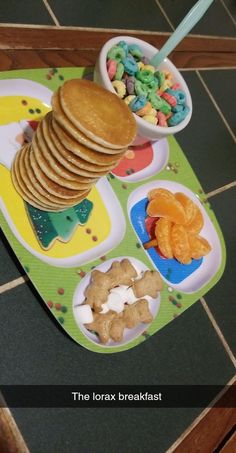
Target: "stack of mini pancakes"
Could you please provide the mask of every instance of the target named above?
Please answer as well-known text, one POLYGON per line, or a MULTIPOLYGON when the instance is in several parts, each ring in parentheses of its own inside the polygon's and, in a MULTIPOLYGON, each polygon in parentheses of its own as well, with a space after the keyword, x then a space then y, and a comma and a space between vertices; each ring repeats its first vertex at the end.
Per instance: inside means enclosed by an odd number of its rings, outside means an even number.
POLYGON ((93 185, 117 165, 136 135, 136 123, 128 107, 114 94, 94 83, 86 80, 74 79, 67 81, 52 97, 52 110, 43 118, 34 134, 32 142, 23 146, 16 156, 11 169, 12 179, 16 189, 25 201, 39 209, 49 211, 60 211, 77 204, 88 195, 93 185))

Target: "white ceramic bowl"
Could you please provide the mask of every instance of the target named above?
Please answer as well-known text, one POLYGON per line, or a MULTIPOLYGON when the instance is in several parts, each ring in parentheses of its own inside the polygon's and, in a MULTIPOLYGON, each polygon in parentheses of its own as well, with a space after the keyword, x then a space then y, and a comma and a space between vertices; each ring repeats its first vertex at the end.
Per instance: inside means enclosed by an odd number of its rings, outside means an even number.
MULTIPOLYGON (((187 116, 181 123, 176 126, 164 127, 153 125, 144 120, 140 117, 134 114, 138 129, 138 135, 133 144, 138 145, 146 142, 150 140, 155 141, 177 133, 185 128, 189 122, 192 114, 192 102, 190 93, 187 84, 178 70, 168 58, 166 58, 158 69, 168 71, 173 75, 174 83, 179 83, 186 96, 186 103, 190 110, 187 116)), ((115 92, 111 82, 108 76, 106 65, 107 54, 111 47, 118 44, 122 40, 127 42, 129 44, 135 44, 139 45, 143 53, 143 55, 150 59, 155 55, 158 50, 156 48, 144 41, 130 36, 118 36, 107 41, 101 50, 95 67, 94 76, 94 81, 103 86, 110 91, 115 92)))

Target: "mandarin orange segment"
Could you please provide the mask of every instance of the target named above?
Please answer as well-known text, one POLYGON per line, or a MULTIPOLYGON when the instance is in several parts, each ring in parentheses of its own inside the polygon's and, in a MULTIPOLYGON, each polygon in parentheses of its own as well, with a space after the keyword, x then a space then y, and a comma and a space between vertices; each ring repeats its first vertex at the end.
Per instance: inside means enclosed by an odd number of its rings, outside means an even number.
POLYGON ((167 196, 160 193, 154 197, 155 198, 150 201, 147 207, 147 214, 151 217, 163 217, 170 221, 174 223, 181 224, 186 224, 186 217, 185 212, 183 206, 174 198, 176 197, 171 198, 165 197, 167 196))
POLYGON ((156 224, 155 231, 155 235, 157 240, 158 246, 162 254, 167 258, 173 258, 173 254, 171 242, 171 233, 172 223, 168 220, 164 218, 160 218, 157 222, 156 224))
POLYGON ((183 264, 187 264, 191 263, 191 253, 190 246, 188 238, 188 234, 184 226, 175 224, 172 226, 171 233, 171 242, 174 256, 179 262, 183 264))
POLYGON ((195 203, 188 197, 184 194, 184 193, 178 192, 175 194, 175 198, 180 202, 183 207, 185 211, 186 217, 186 225, 190 224, 193 220, 195 216, 197 209, 197 207, 195 203))
POLYGON ((155 188, 148 192, 148 199, 151 200, 155 198, 160 194, 164 196, 169 199, 173 199, 174 197, 174 195, 168 190, 164 188, 155 188))
POLYGON ((211 251, 211 247, 208 241, 204 238, 190 233, 189 235, 188 233, 188 238, 190 247, 191 257, 195 259, 199 259, 206 255, 211 251))
POLYGON ((203 216, 199 208, 196 205, 196 212, 194 217, 191 223, 187 224, 186 227, 189 233, 196 234, 198 234, 201 230, 203 228, 204 222, 203 216))

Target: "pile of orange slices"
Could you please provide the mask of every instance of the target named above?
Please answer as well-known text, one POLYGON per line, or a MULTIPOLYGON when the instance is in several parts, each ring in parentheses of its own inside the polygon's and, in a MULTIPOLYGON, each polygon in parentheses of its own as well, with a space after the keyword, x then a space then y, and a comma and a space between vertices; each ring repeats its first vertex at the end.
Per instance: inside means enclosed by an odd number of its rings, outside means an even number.
POLYGON ((144 245, 145 249, 152 247, 157 247, 165 258, 174 258, 183 264, 190 264, 193 259, 199 259, 206 255, 211 251, 211 247, 208 241, 199 234, 204 225, 204 220, 200 209, 193 201, 182 192, 178 192, 174 194, 168 190, 163 188, 157 188, 150 191, 148 195, 147 215, 150 217, 156 217, 157 219, 155 226, 155 238, 151 238, 151 240, 144 245))

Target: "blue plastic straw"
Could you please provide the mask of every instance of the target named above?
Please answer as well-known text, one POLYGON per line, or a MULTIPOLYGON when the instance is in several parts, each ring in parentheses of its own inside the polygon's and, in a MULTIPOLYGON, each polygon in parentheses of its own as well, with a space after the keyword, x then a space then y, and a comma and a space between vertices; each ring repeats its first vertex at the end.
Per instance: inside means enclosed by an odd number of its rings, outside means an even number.
POLYGON ((158 67, 161 63, 173 50, 195 25, 200 20, 214 0, 199 0, 192 8, 185 17, 162 48, 150 61, 150 64, 156 67, 158 67))

